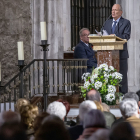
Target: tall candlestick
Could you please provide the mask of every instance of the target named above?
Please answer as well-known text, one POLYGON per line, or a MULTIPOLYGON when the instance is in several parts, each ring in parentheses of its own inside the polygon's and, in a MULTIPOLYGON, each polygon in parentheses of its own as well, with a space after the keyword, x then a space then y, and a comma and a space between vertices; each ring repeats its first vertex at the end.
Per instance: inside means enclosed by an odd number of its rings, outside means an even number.
POLYGON ((24 60, 24 55, 23 42, 21 41, 22 42, 17 42, 18 48, 18 60, 24 60))
POLYGON ((1 61, 0 63, 0 83, 1 81, 1 61))
POLYGON ((46 22, 40 22, 41 34, 41 40, 47 40, 47 35, 46 26, 46 22))

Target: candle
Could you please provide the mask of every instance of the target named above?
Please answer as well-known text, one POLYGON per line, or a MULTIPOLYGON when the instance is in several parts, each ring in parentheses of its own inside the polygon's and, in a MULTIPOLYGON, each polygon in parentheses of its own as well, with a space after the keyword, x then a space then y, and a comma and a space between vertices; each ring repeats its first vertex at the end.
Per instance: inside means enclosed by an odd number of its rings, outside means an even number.
POLYGON ((1 80, 1 61, 0 63, 0 82, 1 80))
POLYGON ((23 42, 21 41, 22 42, 17 42, 18 50, 18 60, 24 60, 24 55, 23 42))
POLYGON ((41 40, 47 40, 47 35, 46 26, 46 22, 40 22, 41 34, 41 40))

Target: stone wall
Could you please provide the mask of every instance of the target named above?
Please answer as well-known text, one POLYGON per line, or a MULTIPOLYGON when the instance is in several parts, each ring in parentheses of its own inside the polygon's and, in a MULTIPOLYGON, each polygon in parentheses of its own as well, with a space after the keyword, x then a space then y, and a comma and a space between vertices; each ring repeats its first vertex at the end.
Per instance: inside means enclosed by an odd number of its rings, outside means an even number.
POLYGON ((18 62, 17 46, 17 42, 19 41, 23 41, 24 43, 24 48, 25 62, 26 64, 30 61, 32 60, 31 47, 32 29, 32 25, 31 14, 32 14, 30 6, 31 6, 31 0, 0 0, 0 60, 2 64, 2 85, 3 85, 7 82, 17 73, 18 73, 18 67, 16 66, 18 62))

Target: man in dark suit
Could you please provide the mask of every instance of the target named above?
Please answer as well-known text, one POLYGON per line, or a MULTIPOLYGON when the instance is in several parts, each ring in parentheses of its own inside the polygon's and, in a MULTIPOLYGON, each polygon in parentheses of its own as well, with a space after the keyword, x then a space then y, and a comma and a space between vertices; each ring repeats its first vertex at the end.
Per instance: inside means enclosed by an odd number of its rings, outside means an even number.
POLYGON ((91 74, 93 66, 95 69, 97 66, 97 62, 94 51, 93 50, 90 44, 89 43, 89 39, 88 37, 90 33, 89 29, 85 28, 84 28, 82 29, 81 29, 79 33, 80 37, 80 41, 78 45, 76 47, 74 51, 74 58, 80 58, 78 59, 82 58, 89 59, 87 62, 87 72, 90 72, 91 74))
MULTIPOLYGON (((123 39, 127 39, 128 40, 130 39, 131 29, 131 24, 129 20, 123 18, 122 15, 122 9, 121 5, 117 4, 115 4, 114 6, 113 4, 112 11, 112 15, 113 19, 107 20, 103 29, 107 31, 109 35, 110 34, 114 34, 119 37, 123 39)), ((127 79, 128 63, 128 59, 129 57, 127 47, 127 43, 125 43, 124 46, 123 50, 120 50, 120 73, 123 75, 123 79, 121 83, 122 87, 120 87, 120 92, 122 92, 124 94, 128 92, 128 84, 127 79)))

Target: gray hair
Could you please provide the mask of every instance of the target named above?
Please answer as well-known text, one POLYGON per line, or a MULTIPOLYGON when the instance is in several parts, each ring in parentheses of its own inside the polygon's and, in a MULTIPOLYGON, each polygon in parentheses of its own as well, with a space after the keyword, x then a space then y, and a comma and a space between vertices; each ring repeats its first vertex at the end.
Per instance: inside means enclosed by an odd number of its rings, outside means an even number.
POLYGON ((1 127, 4 123, 8 123, 19 122, 21 121, 21 117, 19 113, 11 111, 5 111, 1 113, 0 114, 0 125, 1 127))
POLYGON ((96 109, 97 110, 93 109, 89 111, 85 114, 83 124, 83 128, 89 128, 94 127, 105 128, 106 126, 106 122, 103 114, 100 110, 96 109))
POLYGON ((82 28, 79 32, 79 36, 82 36, 82 33, 84 30, 88 30, 90 32, 88 28, 82 28))
MULTIPOLYGON (((123 11, 122 6, 121 4, 116 4, 120 6, 120 9, 118 10, 123 11)), ((116 5, 115 3, 113 6, 116 5)))
POLYGON ((88 94, 87 92, 87 99, 92 101, 96 101, 95 100, 99 102, 100 102, 101 97, 99 92, 96 90, 92 90, 88 92, 92 92, 92 91, 96 93, 94 93, 89 95, 88 94))
POLYGON ((133 99, 128 98, 124 99, 121 103, 120 101, 120 109, 123 116, 125 118, 131 117, 131 116, 139 114, 138 113, 138 107, 137 102, 133 99))
POLYGON ((96 105, 93 101, 87 100, 85 101, 84 101, 80 104, 79 109, 79 115, 80 121, 82 121, 83 122, 85 114, 89 111, 93 109, 97 109, 97 106, 96 105))
POLYGON ((91 135, 88 140, 109 140, 109 136, 110 132, 108 129, 100 129, 98 130, 91 135))
POLYGON ((127 98, 129 98, 134 99, 137 103, 138 105, 139 99, 139 98, 137 94, 133 92, 129 92, 125 94, 123 98, 123 100, 127 98))
POLYGON ((55 102, 50 103, 47 109, 47 111, 49 114, 53 114, 61 118, 62 120, 66 115, 66 108, 63 104, 63 103, 57 101, 53 101, 55 102))

